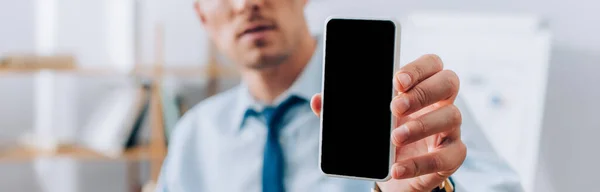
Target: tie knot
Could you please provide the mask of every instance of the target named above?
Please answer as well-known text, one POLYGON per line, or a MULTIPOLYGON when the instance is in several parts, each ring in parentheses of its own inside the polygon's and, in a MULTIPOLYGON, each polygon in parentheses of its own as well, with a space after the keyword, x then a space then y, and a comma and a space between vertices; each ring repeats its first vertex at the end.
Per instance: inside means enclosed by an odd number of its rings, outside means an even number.
POLYGON ((249 109, 246 113, 251 116, 259 116, 259 115, 265 118, 266 120, 267 127, 270 129, 274 127, 277 127, 284 115, 291 109, 297 105, 301 104, 307 101, 297 96, 290 96, 290 97, 283 101, 283 102, 276 106, 270 106, 266 107, 260 112, 254 111, 256 110, 249 109))
POLYGON ((261 115, 266 118, 268 122, 270 122, 273 114, 276 109, 275 107, 265 107, 261 113, 261 115))

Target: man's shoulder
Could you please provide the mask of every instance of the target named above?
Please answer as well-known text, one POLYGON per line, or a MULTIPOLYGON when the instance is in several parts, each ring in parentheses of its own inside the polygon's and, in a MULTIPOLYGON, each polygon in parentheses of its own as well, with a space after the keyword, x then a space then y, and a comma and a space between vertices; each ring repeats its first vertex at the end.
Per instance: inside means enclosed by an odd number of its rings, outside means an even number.
POLYGON ((226 125, 224 120, 231 116, 231 109, 236 106, 239 87, 235 87, 203 100, 197 104, 185 113, 178 122, 173 131, 173 135, 171 136, 180 140, 187 140, 183 138, 186 138, 192 139, 200 129, 209 129, 222 127, 226 125))
POLYGON ((202 115, 206 115, 205 113, 215 114, 221 112, 225 112, 230 111, 230 107, 233 107, 237 102, 238 95, 240 87, 236 86, 226 91, 222 92, 210 97, 205 99, 194 106, 189 112, 196 113, 196 114, 201 113, 202 115))
POLYGON ((189 124, 193 124, 197 125, 197 122, 213 122, 218 121, 222 118, 231 116, 232 110, 238 102, 237 101, 239 90, 239 85, 228 90, 207 98, 193 106, 192 108, 185 113, 179 122, 179 124, 187 124, 185 125, 180 125, 188 127, 189 124))

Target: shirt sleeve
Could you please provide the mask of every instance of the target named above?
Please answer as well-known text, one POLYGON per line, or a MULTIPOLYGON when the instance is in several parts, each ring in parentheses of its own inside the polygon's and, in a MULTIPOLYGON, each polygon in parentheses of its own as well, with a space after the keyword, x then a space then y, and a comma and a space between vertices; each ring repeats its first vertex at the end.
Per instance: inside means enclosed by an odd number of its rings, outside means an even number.
POLYGON ((457 106, 461 111, 463 119, 463 123, 461 127, 463 141, 467 147, 467 155, 463 164, 452 177, 455 184, 455 191, 464 192, 477 192, 481 191, 494 192, 502 192, 506 191, 517 192, 523 191, 519 178, 516 172, 508 165, 506 161, 497 154, 480 128, 477 124, 474 118, 466 106, 463 100, 459 97, 455 102, 457 106))
POLYGON ((168 169, 166 165, 168 165, 167 160, 167 158, 164 159, 163 164, 161 170, 156 187, 155 192, 169 192, 169 191, 166 184, 166 176, 165 171, 166 173, 168 169))
POLYGON ((187 164, 187 160, 189 152, 188 149, 195 149, 191 142, 195 139, 190 137, 196 134, 193 134, 194 127, 197 126, 195 118, 197 109, 192 109, 186 113, 177 123, 169 138, 167 155, 164 160, 162 165, 156 187, 154 191, 159 192, 186 191, 184 189, 197 186, 199 182, 199 178, 195 177, 197 175, 186 175, 189 174, 195 173, 193 172, 184 171, 187 169, 194 169, 191 164, 187 164), (189 179, 195 179, 197 182, 189 182, 189 179), (184 146, 189 145, 188 148, 184 146))

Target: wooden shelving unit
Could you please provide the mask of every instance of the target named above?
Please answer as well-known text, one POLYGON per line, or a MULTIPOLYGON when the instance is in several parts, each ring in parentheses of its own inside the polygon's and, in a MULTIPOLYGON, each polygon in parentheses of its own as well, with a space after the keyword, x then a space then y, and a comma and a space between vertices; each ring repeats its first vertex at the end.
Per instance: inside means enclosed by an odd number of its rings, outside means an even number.
MULTIPOLYGON (((80 68, 58 69, 34 69, 30 68, 12 69, 0 68, 0 76, 29 75, 44 71, 50 71, 85 76, 129 76, 129 77, 146 79, 151 81, 149 110, 147 115, 150 119, 150 130, 151 128, 150 140, 147 144, 130 148, 126 150, 118 157, 109 157, 93 150, 81 146, 67 145, 61 146, 52 151, 47 151, 24 146, 0 146, 0 163, 9 162, 26 162, 41 158, 69 158, 84 161, 128 161, 127 170, 129 177, 128 182, 137 182, 135 178, 139 178, 139 169, 136 164, 141 161, 148 161, 150 164, 150 178, 151 182, 156 182, 162 166, 163 160, 167 153, 163 112, 161 89, 163 78, 167 76, 172 76, 186 78, 200 77, 208 80, 205 90, 209 96, 217 93, 218 87, 218 80, 223 78, 228 79, 239 78, 237 70, 232 67, 224 67, 217 64, 216 55, 214 51, 214 45, 210 50, 210 57, 207 64, 200 67, 165 67, 164 62, 163 28, 159 25, 157 28, 156 45, 155 50, 156 62, 152 65, 147 65, 137 64, 132 72, 124 73, 112 68, 80 68)), ((139 191, 138 188, 133 188, 132 191, 139 191)))

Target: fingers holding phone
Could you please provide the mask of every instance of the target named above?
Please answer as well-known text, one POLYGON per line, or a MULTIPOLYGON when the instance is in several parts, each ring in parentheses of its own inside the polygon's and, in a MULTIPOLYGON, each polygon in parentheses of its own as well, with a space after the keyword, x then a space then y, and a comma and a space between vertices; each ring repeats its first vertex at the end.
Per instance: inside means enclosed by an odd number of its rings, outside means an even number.
POLYGON ((443 63, 437 55, 425 55, 401 68, 394 76, 394 87, 399 93, 390 104, 391 110, 397 119, 395 128, 392 133, 392 141, 396 149, 396 160, 392 170, 392 181, 378 183, 384 191, 392 191, 403 185, 410 186, 410 190, 417 191, 427 191, 436 187, 455 172, 462 164, 466 157, 466 147, 460 137, 462 118, 460 111, 454 104, 459 90, 460 83, 457 75, 452 71, 443 69, 443 63))
MULTIPOLYGON (((397 120, 392 131, 390 140, 393 144, 395 149, 395 160, 390 172, 392 179, 378 184, 384 191, 408 190, 416 191, 429 190, 436 187, 455 172, 462 164, 466 156, 466 147, 460 138, 460 126, 462 122, 462 117, 460 111, 453 103, 457 96, 460 84, 458 77, 453 71, 443 70, 443 65, 438 57, 434 55, 426 55, 405 66, 395 73, 393 80, 394 90, 400 93, 390 102, 390 111, 397 120)), ((313 97, 311 104, 315 113, 321 116, 322 104, 322 95, 318 94, 313 97)), ((361 103, 374 104, 376 103, 369 103, 367 99, 357 101, 351 104, 361 103)), ((367 128, 362 131, 369 131, 367 128)))

